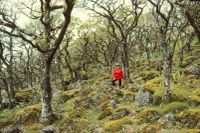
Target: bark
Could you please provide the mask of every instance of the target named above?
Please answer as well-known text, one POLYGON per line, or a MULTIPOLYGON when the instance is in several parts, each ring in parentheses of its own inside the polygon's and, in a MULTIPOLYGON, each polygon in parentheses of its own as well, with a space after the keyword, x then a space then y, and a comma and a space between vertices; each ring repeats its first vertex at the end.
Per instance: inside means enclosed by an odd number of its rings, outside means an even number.
POLYGON ((163 102, 168 103, 169 103, 171 98, 170 93, 170 88, 171 78, 172 62, 172 55, 170 54, 167 42, 164 41, 162 46, 163 50, 164 61, 163 68, 164 82, 163 97, 162 96, 163 102))
POLYGON ((14 59, 13 50, 13 40, 11 36, 10 37, 9 47, 10 57, 8 69, 9 79, 9 88, 11 99, 14 99, 15 95, 14 86, 13 71, 13 57, 14 59))
POLYGON ((43 78, 41 84, 41 93, 42 107, 41 118, 42 122, 47 123, 51 123, 53 121, 53 117, 51 103, 51 96, 52 90, 50 80, 50 74, 51 66, 51 62, 48 62, 48 60, 45 64, 44 72, 42 76, 43 78))

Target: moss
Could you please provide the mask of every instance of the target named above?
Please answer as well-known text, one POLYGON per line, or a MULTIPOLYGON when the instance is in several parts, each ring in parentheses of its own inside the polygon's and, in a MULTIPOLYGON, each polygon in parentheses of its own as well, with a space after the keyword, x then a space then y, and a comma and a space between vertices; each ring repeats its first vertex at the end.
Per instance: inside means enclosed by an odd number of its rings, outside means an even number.
POLYGON ((132 123, 132 121, 130 117, 126 117, 119 119, 106 122, 104 126, 105 130, 114 131, 119 130, 120 129, 122 125, 132 123))
POLYGON ((43 125, 38 123, 33 123, 35 124, 31 124, 26 127, 26 133, 36 133, 40 132, 40 131, 44 126, 43 125))
POLYGON ((178 114, 178 117, 182 123, 186 126, 190 128, 195 128, 200 121, 200 109, 191 109, 184 111, 178 114))
POLYGON ((73 95, 77 93, 81 90, 79 89, 73 89, 71 90, 65 91, 61 93, 61 100, 65 102, 66 101, 72 98, 73 97, 75 96, 73 95))
POLYGON ((34 105, 28 106, 19 111, 15 114, 14 118, 13 118, 16 123, 31 124, 29 123, 39 122, 39 120, 41 112, 41 104, 36 104, 34 105))
POLYGON ((190 95, 192 95, 192 91, 181 86, 172 84, 171 87, 171 91, 172 99, 175 101, 183 101, 188 100, 190 95))
POLYGON ((141 117, 141 122, 156 122, 154 121, 158 120, 161 115, 162 114, 160 110, 156 108, 145 108, 147 109, 143 109, 139 114, 140 119, 141 117))
POLYGON ((23 90, 21 91, 17 91, 15 95, 15 98, 17 102, 28 102, 32 99, 34 95, 33 94, 33 90, 23 90))
POLYGON ((69 113, 69 117, 74 118, 79 117, 79 119, 82 115, 85 109, 86 108, 80 107, 77 108, 73 110, 69 113))
POLYGON ((91 121, 99 120, 98 119, 101 113, 99 110, 95 109, 89 109, 85 110, 82 114, 82 117, 80 117, 91 121))
POLYGON ((158 76, 159 76, 159 71, 152 69, 150 70, 146 70, 138 76, 141 76, 143 80, 149 80, 154 78, 158 76))
POLYGON ((199 133, 200 131, 200 129, 183 129, 178 132, 179 133, 199 133))
POLYGON ((103 110, 108 107, 109 100, 108 99, 104 99, 100 104, 100 108, 103 110))
POLYGON ((11 109, 5 109, 1 111, 0 112, 0 129, 2 129, 6 126, 10 125, 14 123, 14 119, 13 118, 16 113, 19 109, 20 108, 15 108, 11 109))
POLYGON ((189 105, 187 103, 183 102, 173 102, 166 105, 163 105, 161 106, 163 113, 173 112, 177 113, 175 112, 179 112, 189 108, 189 105))
POLYGON ((108 116, 112 115, 114 111, 113 110, 111 107, 107 107, 107 109, 106 107, 100 115, 98 119, 100 120, 106 118, 108 116))
POLYGON ((163 80, 163 78, 161 77, 157 77, 153 79, 146 82, 143 86, 143 88, 153 93, 154 93, 159 90, 161 89, 160 84, 163 80))
POLYGON ((192 92, 195 94, 199 96, 200 96, 200 88, 199 88, 194 91, 192 92))
POLYGON ((189 96, 189 99, 193 102, 199 104, 200 102, 200 97, 196 95, 191 95, 193 96, 189 96))
POLYGON ((94 82, 95 85, 99 85, 100 84, 104 81, 112 78, 110 74, 109 73, 105 73, 99 78, 97 78, 94 82))
POLYGON ((86 119, 74 118, 73 119, 68 117, 65 118, 56 125, 53 126, 56 128, 56 132, 61 133, 63 133, 67 131, 67 132, 72 133, 79 133, 83 131, 84 130, 88 129, 88 127, 91 123, 90 121, 86 119))
POLYGON ((152 124, 145 126, 140 133, 155 133, 159 132, 162 128, 162 125, 158 124, 152 124))

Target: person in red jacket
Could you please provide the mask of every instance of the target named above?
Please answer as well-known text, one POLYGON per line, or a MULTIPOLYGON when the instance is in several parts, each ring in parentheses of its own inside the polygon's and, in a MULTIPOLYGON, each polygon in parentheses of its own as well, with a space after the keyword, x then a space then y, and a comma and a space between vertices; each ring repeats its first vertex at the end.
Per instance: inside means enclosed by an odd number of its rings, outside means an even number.
POLYGON ((124 78, 124 75, 122 69, 121 69, 119 64, 117 62, 116 67, 113 71, 113 78, 112 85, 115 86, 115 83, 118 79, 119 83, 119 85, 120 87, 122 83, 122 79, 124 78))

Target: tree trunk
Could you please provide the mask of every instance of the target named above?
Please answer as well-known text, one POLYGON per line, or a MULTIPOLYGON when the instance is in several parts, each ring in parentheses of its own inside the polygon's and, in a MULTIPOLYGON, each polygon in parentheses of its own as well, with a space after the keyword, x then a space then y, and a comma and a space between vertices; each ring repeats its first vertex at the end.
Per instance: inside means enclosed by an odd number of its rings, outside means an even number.
POLYGON ((6 80, 6 79, 3 78, 3 80, 5 87, 6 92, 8 97, 9 103, 9 108, 10 110, 13 106, 12 100, 11 97, 9 90, 8 84, 6 80))
POLYGON ((128 81, 130 80, 129 69, 128 71, 129 67, 129 65, 128 58, 129 60, 128 55, 127 43, 126 42, 123 44, 123 48, 122 59, 124 71, 124 75, 125 79, 129 80, 128 81))
POLYGON ((13 51, 13 40, 11 36, 10 39, 9 46, 10 58, 8 70, 9 78, 9 90, 11 98, 12 99, 14 99, 15 95, 14 87, 14 83, 12 82, 14 82, 13 77, 13 56, 14 58, 13 51))
POLYGON ((42 102, 42 106, 41 121, 44 123, 51 123, 53 121, 53 117, 51 103, 51 94, 52 90, 50 80, 50 76, 51 62, 48 61, 48 57, 46 60, 46 62, 44 68, 42 81, 41 84, 41 91, 42 99, 41 97, 42 102))
POLYGON ((169 52, 168 45, 167 47, 167 42, 164 42, 163 47, 163 53, 164 59, 163 70, 164 80, 164 84, 163 97, 162 97, 164 102, 169 103, 170 101, 170 89, 171 77, 172 61, 172 57, 169 52))

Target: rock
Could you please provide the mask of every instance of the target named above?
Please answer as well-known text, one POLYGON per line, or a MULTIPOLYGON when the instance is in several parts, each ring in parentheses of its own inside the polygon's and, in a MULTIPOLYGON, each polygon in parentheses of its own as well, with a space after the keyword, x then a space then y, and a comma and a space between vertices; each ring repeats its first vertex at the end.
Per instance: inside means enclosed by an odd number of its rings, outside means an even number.
POLYGON ((138 92, 141 88, 142 87, 136 86, 130 86, 129 85, 128 90, 134 92, 138 92))
POLYGON ((144 123, 142 122, 150 123, 148 122, 152 123, 156 122, 158 119, 159 121, 159 119, 161 115, 160 111, 158 109, 154 108, 147 108, 143 110, 139 113, 140 121, 140 122, 144 123))
POLYGON ((199 79, 200 77, 200 67, 197 65, 193 65, 188 68, 188 70, 192 73, 190 74, 196 75, 199 79))
POLYGON ((17 91, 15 95, 15 98, 16 102, 27 102, 27 103, 31 101, 33 99, 34 93, 33 95, 33 90, 23 90, 21 91, 17 91))
POLYGON ((39 122, 39 120, 41 112, 41 104, 34 104, 36 105, 31 105, 24 108, 16 113, 13 119, 14 121, 14 123, 18 124, 18 123, 22 124, 26 124, 24 125, 36 122, 39 122))
POLYGON ((146 90, 141 89, 140 91, 139 89, 139 91, 135 98, 135 102, 136 106, 140 106, 138 107, 142 106, 146 106, 150 104, 151 104, 152 100, 152 96, 151 92, 150 92, 146 90))
POLYGON ((118 103, 120 102, 118 101, 114 99, 115 100, 110 100, 108 104, 107 103, 108 107, 116 108, 118 103))
POLYGON ((146 126, 142 129, 141 133, 159 133, 162 128, 162 125, 156 124, 152 124, 154 125, 148 125, 146 126))
POLYGON ((21 125, 11 125, 7 127, 2 130, 0 130, 0 132, 5 133, 25 133, 25 127, 21 125))
POLYGON ((117 109, 111 116, 111 120, 114 120, 122 118, 129 115, 131 112, 126 108, 119 108, 121 109, 117 109))
POLYGON ((111 115, 112 115, 113 111, 114 110, 110 107, 108 107, 104 109, 103 110, 98 119, 101 120, 111 115))
POLYGON ((197 127, 197 126, 200 121, 200 109, 188 109, 190 110, 186 110, 178 114, 178 117, 181 123, 185 126, 190 128, 194 128, 197 127))
POLYGON ((159 123, 165 127, 168 128, 172 127, 176 122, 176 117, 173 113, 169 113, 167 114, 166 114, 158 120, 158 124, 159 123))
POLYGON ((47 127, 46 127, 41 130, 41 133, 54 133, 54 130, 53 126, 49 126, 47 127))
POLYGON ((123 118, 115 120, 113 120, 109 121, 104 124, 104 129, 107 131, 114 132, 120 130, 123 125, 126 124, 132 124, 132 118, 130 117, 123 117, 123 118))
POLYGON ((60 90, 56 90, 53 94, 53 99, 55 99, 55 101, 59 100, 59 99, 61 96, 62 91, 60 90))
POLYGON ((131 92, 127 92, 129 93, 124 94, 123 100, 129 102, 134 102, 136 94, 137 93, 131 92))

